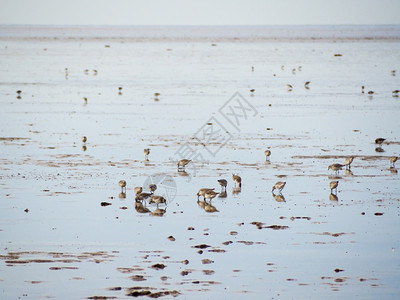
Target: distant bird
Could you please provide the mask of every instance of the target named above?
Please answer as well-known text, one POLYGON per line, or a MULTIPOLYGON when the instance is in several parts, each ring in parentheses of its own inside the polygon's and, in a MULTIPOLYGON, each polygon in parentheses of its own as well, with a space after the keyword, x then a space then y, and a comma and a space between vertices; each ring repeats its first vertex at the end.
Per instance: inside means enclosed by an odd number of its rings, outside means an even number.
POLYGON ((206 191, 204 195, 204 199, 208 199, 210 201, 218 195, 218 193, 212 190, 207 190, 209 191, 206 191))
POLYGON ((265 153, 266 159, 267 160, 269 160, 270 154, 271 156, 271 151, 269 150, 265 150, 264 155, 265 153))
POLYGON ((398 159, 399 158, 395 156, 391 156, 393 157, 390 157, 390 162, 393 168, 394 166, 395 168, 395 163, 398 159))
POLYGON ((310 89, 309 88, 310 81, 306 81, 308 82, 305 82, 304 86, 306 89, 310 89))
POLYGON ((19 96, 22 92, 21 90, 17 90, 16 92, 19 96))
POLYGON ((252 71, 253 73, 255 68, 254 67, 254 66, 251 67, 252 71))
POLYGON ((219 179, 218 182, 220 184, 222 191, 225 190, 226 190, 227 182, 227 180, 223 179, 219 179))
POLYGON ((340 169, 341 170, 345 165, 340 164, 336 163, 331 165, 328 167, 328 171, 330 169, 336 172, 337 175, 340 169))
POLYGON ((179 161, 178 161, 177 165, 178 167, 178 171, 183 171, 185 170, 185 166, 191 162, 192 161, 187 159, 183 159, 179 161))
POLYGON ((235 183, 235 187, 237 183, 238 185, 238 187, 241 188, 241 181, 242 181, 240 176, 238 175, 232 174, 232 178, 235 183))
POLYGON ((142 187, 138 186, 139 187, 135 187, 134 190, 135 195, 137 195, 143 192, 141 191, 143 190, 142 187))
POLYGON ((250 89, 250 92, 253 94, 255 91, 255 89, 250 89))
POLYGON ((202 195, 204 199, 205 197, 205 193, 208 191, 212 191, 215 189, 213 188, 202 188, 198 191, 197 195, 199 200, 200 195, 201 197, 202 195))
POLYGON ((166 204, 166 199, 162 196, 154 195, 152 196, 151 197, 149 203, 150 204, 154 203, 157 204, 157 208, 158 206, 158 205, 162 203, 166 204))
POLYGON ((276 182, 272 189, 272 191, 273 193, 275 189, 278 189, 281 194, 282 189, 285 187, 286 183, 287 182, 283 182, 279 181, 277 182, 276 182))
POLYGON ((150 184, 149 187, 150 192, 153 193, 156 191, 157 187, 157 185, 155 184, 150 184))
POLYGON ((296 70, 296 68, 293 68, 292 70, 292 74, 295 74, 296 70))
POLYGON ((83 99, 85 103, 86 105, 88 101, 87 97, 83 97, 83 99))
POLYGON ((392 91, 392 96, 397 97, 400 92, 400 90, 396 90, 392 91))
POLYGON ((126 181, 125 180, 121 180, 119 181, 119 185, 121 188, 121 192, 124 192, 124 189, 126 192, 126 181))
POLYGON ((351 166, 352 161, 353 163, 354 157, 348 157, 345 159, 345 163, 346 169, 348 168, 349 170, 351 166))
POLYGON ((118 87, 118 90, 121 91, 122 91, 123 88, 122 87, 118 87))
POLYGON ((147 162, 149 160, 148 157, 149 153, 150 155, 150 150, 151 149, 148 148, 144 149, 145 159, 147 162))
POLYGON ((156 97, 160 96, 160 93, 156 92, 157 93, 154 93, 155 98, 156 97))
POLYGON ((287 88, 288 86, 288 91, 292 91, 293 87, 291 84, 286 84, 287 88))
POLYGON ((375 140, 375 144, 378 144, 379 146, 383 145, 381 144, 387 139, 383 138, 376 138, 375 140))
POLYGON ((370 90, 372 91, 368 91, 369 96, 370 95, 373 95, 374 93, 374 91, 370 90))
POLYGON ((147 193, 143 192, 138 194, 137 194, 135 198, 136 201, 141 201, 145 200, 153 195, 151 193, 147 193))
POLYGON ((337 193, 337 188, 339 181, 332 181, 329 183, 329 187, 331 191, 332 194, 332 190, 335 189, 337 193))
POLYGON ((87 137, 85 136, 84 135, 81 139, 83 143, 86 143, 87 141, 87 137))
POLYGON ((361 93, 364 94, 364 88, 366 87, 362 86, 361 87, 361 93))

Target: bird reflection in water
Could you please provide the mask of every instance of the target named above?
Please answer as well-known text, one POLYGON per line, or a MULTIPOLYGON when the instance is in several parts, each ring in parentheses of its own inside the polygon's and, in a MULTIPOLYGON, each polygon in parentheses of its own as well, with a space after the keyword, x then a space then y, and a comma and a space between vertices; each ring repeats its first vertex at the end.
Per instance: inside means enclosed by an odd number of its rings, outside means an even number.
POLYGON ((120 193, 119 193, 118 197, 121 199, 125 199, 126 197, 126 193, 122 192, 120 193))
POLYGON ((240 193, 241 191, 241 187, 234 187, 232 190, 232 194, 235 195, 240 193))
POLYGON ((163 216, 166 212, 166 208, 164 209, 157 208, 151 212, 151 215, 154 216, 163 216))
POLYGON ((397 174, 398 172, 396 168, 392 166, 389 168, 389 171, 393 174, 397 174))
POLYGON ((150 210, 148 208, 144 206, 142 202, 139 201, 135 201, 135 210, 139 213, 150 213, 150 210))
POLYGON ((272 193, 275 200, 275 201, 280 202, 286 202, 285 197, 281 194, 276 194, 272 193))
POLYGON ((219 198, 226 198, 227 197, 227 193, 224 189, 224 191, 221 191, 218 195, 219 198))
POLYGON ((329 200, 332 201, 338 201, 338 196, 332 193, 329 195, 329 200))

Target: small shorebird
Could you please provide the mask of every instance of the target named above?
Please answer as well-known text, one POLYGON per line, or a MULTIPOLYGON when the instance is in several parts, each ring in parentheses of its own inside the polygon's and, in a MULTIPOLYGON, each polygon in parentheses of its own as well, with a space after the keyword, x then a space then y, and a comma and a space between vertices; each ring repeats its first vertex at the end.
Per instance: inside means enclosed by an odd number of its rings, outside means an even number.
POLYGON ((387 139, 383 138, 376 138, 375 140, 375 144, 378 144, 379 146, 383 145, 381 144, 387 139))
POLYGON ((83 97, 83 99, 85 103, 86 105, 88 101, 87 97, 83 97))
POLYGON ((142 187, 138 186, 139 187, 135 187, 134 190, 135 195, 137 195, 141 193, 142 193, 142 187))
POLYGON ((255 89, 250 89, 251 94, 253 95, 255 91, 255 89))
POLYGON ((375 92, 371 90, 369 91, 368 92, 369 95, 373 95, 374 93, 375 92))
POLYGON ((212 191, 215 189, 213 188, 202 188, 198 191, 197 195, 199 200, 200 195, 201 197, 202 195, 204 199, 205 197, 205 193, 208 191, 212 191))
POLYGON ((332 193, 332 191, 334 188, 337 194, 337 188, 339 181, 332 181, 329 183, 329 187, 331 191, 331 195, 332 193))
POLYGON ((266 161, 269 160, 270 154, 271 156, 271 151, 269 150, 265 150, 264 155, 265 153, 266 159, 266 161))
POLYGON ((87 139, 86 135, 85 137, 84 135, 81 139, 83 143, 86 143, 87 139))
POLYGON ((398 95, 400 92, 400 90, 393 90, 392 93, 393 98, 394 97, 398 97, 398 95))
POLYGON ((361 87, 361 93, 364 94, 364 88, 366 87, 362 86, 361 87))
POLYGON ((395 163, 398 159, 399 158, 395 156, 391 156, 393 157, 390 157, 390 162, 393 168, 394 166, 395 168, 395 163))
POLYGON ((156 191, 157 187, 157 185, 155 184, 150 184, 149 187, 150 192, 153 193, 156 191))
POLYGON ((354 157, 348 157, 345 159, 345 163, 346 169, 348 168, 349 170, 351 166, 352 161, 353 163, 354 157))
POLYGON ((177 165, 178 167, 178 171, 184 171, 186 165, 192 161, 187 159, 183 159, 179 161, 178 161, 177 165))
POLYGON ((220 184, 222 192, 223 191, 225 190, 226 192, 227 180, 223 179, 219 179, 218 182, 220 184))
POLYGON ((281 194, 281 192, 282 190, 286 184, 286 182, 283 182, 280 181, 276 182, 272 189, 272 193, 275 189, 278 189, 281 194))
POLYGON ((204 195, 204 199, 208 199, 210 201, 218 195, 218 193, 212 190, 207 190, 209 191, 206 191, 204 195))
POLYGON ((335 171, 337 175, 340 169, 341 170, 345 165, 340 164, 336 163, 331 165, 328 167, 328 171, 330 169, 335 171))
POLYGON ((148 156, 150 154, 150 150, 151 149, 147 148, 145 150, 144 148, 145 160, 145 161, 149 161, 148 156))
POLYGON ((156 97, 160 96, 160 93, 156 92, 154 94, 155 98, 156 97))
POLYGON ((305 82, 304 86, 306 89, 310 89, 309 88, 310 81, 306 81, 308 82, 305 82))
POLYGON ((166 203, 166 199, 162 196, 154 195, 150 198, 149 204, 155 203, 157 204, 157 208, 160 203, 164 203, 164 204, 166 203))
POLYGON ((121 192, 124 192, 124 189, 126 192, 126 181, 125 180, 121 180, 119 181, 119 185, 121 188, 121 192))
POLYGON ((141 201, 146 199, 152 196, 152 194, 151 193, 147 193, 144 192, 137 194, 135 198, 136 201, 141 201))
POLYGON ((232 174, 232 178, 235 183, 235 187, 236 185, 237 182, 239 188, 241 188, 241 177, 238 175, 232 174))
POLYGON ((293 87, 291 84, 286 84, 286 85, 288 89, 288 91, 292 91, 293 87))

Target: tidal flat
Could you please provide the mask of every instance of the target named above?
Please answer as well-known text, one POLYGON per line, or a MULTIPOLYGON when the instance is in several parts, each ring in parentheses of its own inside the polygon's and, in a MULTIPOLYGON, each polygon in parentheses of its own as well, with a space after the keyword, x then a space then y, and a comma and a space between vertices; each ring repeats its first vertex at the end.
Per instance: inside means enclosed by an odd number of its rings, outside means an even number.
POLYGON ((400 26, 304 27, 203 27, 161 28, 150 27, 76 28, 0 26, 0 298, 113 299, 128 299, 135 297, 197 299, 398 299, 400 292, 400 205, 399 162, 391 165, 389 157, 400 156, 400 99, 395 91, 400 89, 400 26), (163 196, 167 203, 150 203, 149 199, 135 201, 134 187, 143 186, 143 192, 149 192, 149 183, 158 185, 153 194, 163 196), (212 188, 219 194, 210 200, 196 196, 200 188, 212 188), (327 169, 334 163, 344 164, 347 157, 355 157, 350 167, 335 171, 327 169), (281 192, 272 189, 277 181, 287 182, 281 192), (178 171, 177 162, 183 158, 192 161, 178 171), (241 188, 232 180, 232 173, 241 176, 241 188), (329 190, 330 181, 339 181, 337 190, 329 190), (219 178, 227 181, 226 191, 218 184, 219 178), (119 180, 126 180, 126 191, 120 187, 119 180), (386 139, 381 145, 375 144, 376 137, 386 139))

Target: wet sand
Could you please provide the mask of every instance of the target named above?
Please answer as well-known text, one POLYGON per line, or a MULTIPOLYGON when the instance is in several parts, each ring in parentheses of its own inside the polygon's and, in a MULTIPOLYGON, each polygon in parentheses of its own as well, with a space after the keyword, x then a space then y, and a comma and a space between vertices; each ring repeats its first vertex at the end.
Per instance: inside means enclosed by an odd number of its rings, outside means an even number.
POLYGON ((351 31, 351 39, 339 30, 335 39, 319 28, 298 38, 291 36, 258 38, 256 32, 240 32, 238 39, 217 30, 208 38, 209 31, 197 33, 198 38, 155 37, 143 38, 148 32, 124 36, 124 30, 112 31, 114 38, 103 36, 94 29, 81 36, 61 35, 56 31, 42 28, 33 33, 15 29, 11 38, 2 27, 0 33, 0 115, 0 242, 0 283, 2 299, 33 298, 127 299, 132 297, 191 298, 269 298, 335 299, 340 298, 397 299, 399 292, 399 210, 400 188, 397 167, 390 167, 389 156, 400 156, 400 98, 391 95, 399 86, 400 43, 397 29, 377 30, 379 38, 370 39, 364 29, 351 31), (157 183, 156 194, 165 195, 168 204, 135 204, 134 187, 157 183), (226 194, 205 202, 195 194, 204 186, 221 191, 217 179, 228 180, 226 194), (350 171, 340 170, 338 175, 327 167, 334 163, 343 164, 347 156, 355 156, 350 171), (192 159, 183 172, 178 172, 176 162, 182 158, 192 159), (286 181, 282 194, 270 192, 277 181, 286 181), (242 189, 235 187, 231 173, 239 174, 242 179, 242 189), (332 180, 339 180, 337 194, 331 195, 329 185, 332 180), (122 196, 118 181, 127 181, 126 194, 122 196), (380 148, 373 143, 377 137, 387 138, 380 148), (265 161, 265 149, 271 150, 270 159, 265 161), (142 151, 151 148, 147 162, 142 151))

